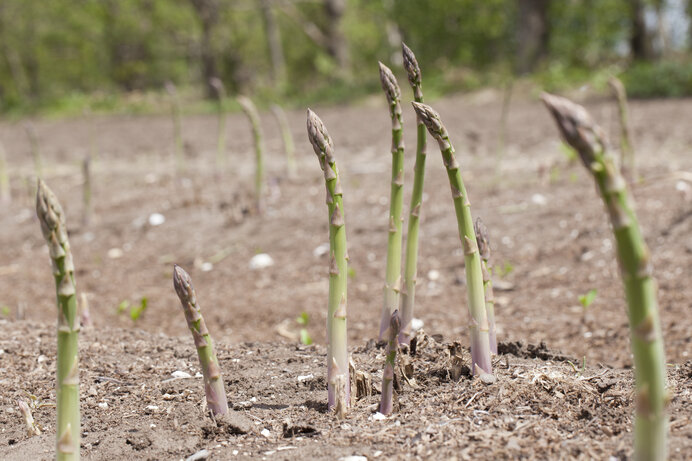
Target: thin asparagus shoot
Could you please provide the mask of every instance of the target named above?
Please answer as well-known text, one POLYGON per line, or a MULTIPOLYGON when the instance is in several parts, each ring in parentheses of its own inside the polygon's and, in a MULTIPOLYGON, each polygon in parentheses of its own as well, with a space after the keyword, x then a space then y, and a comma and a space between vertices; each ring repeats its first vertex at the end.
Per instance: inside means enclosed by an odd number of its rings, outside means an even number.
POLYGON ((555 121, 563 139, 577 151, 583 163, 594 179, 609 216, 616 243, 617 258, 627 301, 631 344, 634 360, 636 395, 636 405, 634 431, 634 458, 640 460, 666 460, 667 415, 666 408, 669 397, 665 382, 666 376, 664 350, 657 303, 656 283, 652 276, 649 250, 643 238, 634 209, 634 203, 624 179, 615 164, 614 157, 607 147, 602 129, 595 123, 584 108, 564 98, 544 93, 542 99, 555 121))
POLYGON ((175 156, 176 172, 180 173, 185 170, 184 144, 182 130, 182 111, 179 94, 178 94, 176 86, 171 82, 166 82, 165 86, 166 90, 171 98, 171 112, 173 124, 175 144, 175 156))
POLYGON ((621 132, 620 139, 620 165, 623 176, 628 179, 630 183, 637 180, 637 174, 635 156, 630 135, 627 96, 625 87, 621 80, 614 76, 609 79, 608 83, 617 101, 621 132))
POLYGON ((27 435, 31 437, 31 436, 40 435, 41 433, 40 428, 34 419, 30 408, 28 404, 22 399, 18 399, 16 402, 24 420, 27 430, 27 435))
POLYGON ((36 177, 43 177, 42 165, 42 161, 38 136, 36 129, 32 122, 30 122, 25 125, 25 130, 29 139, 31 151, 32 158, 34 163, 34 168, 36 177))
MULTIPOLYGON (((401 344, 409 344, 411 339, 416 287, 420 213, 421 213, 426 157, 426 139, 427 133, 426 128, 420 117, 417 117, 417 140, 416 157, 414 169, 414 179, 410 205, 406 245, 406 253, 404 265, 404 283, 400 294, 401 318, 401 330, 399 340, 401 344)), ((421 72, 414 53, 402 42, 402 47, 404 68, 407 72, 409 82, 413 90, 415 101, 421 103, 423 99, 421 72)))
POLYGON ((210 85, 215 89, 217 96, 217 147, 217 152, 216 159, 217 167, 222 168, 226 166, 226 151, 225 147, 226 141, 226 112, 224 107, 224 103, 226 99, 226 90, 222 80, 216 77, 210 78, 210 85))
POLYGON ((393 408, 394 376, 394 372, 396 364, 396 359, 399 346, 398 337, 401 327, 401 322, 398 310, 395 310, 391 315, 388 333, 389 336, 385 360, 385 367, 383 373, 382 391, 379 412, 384 415, 388 415, 392 413, 393 408))
POLYGON ((390 207, 388 219, 388 237, 386 271, 384 291, 384 296, 379 335, 380 340, 385 339, 392 312, 399 307, 399 295, 401 288, 402 219, 404 170, 404 151, 401 97, 401 92, 395 77, 390 69, 383 64, 379 63, 380 76, 381 84, 388 102, 392 126, 392 144, 391 148, 392 160, 392 167, 390 197, 390 207))
POLYGON ((492 373, 490 354, 489 329, 484 296, 481 261, 467 194, 463 181, 459 165, 454 154, 455 150, 450 141, 448 133, 436 111, 423 103, 412 102, 414 108, 418 115, 423 121, 432 137, 437 140, 440 148, 450 184, 457 220, 459 234, 464 251, 465 267, 467 287, 468 306, 471 317, 470 328, 472 365, 471 369, 474 375, 488 374, 492 373))
POLYGON ((222 374, 213 346, 212 340, 198 305, 195 291, 190 278, 186 271, 179 266, 175 264, 173 275, 174 288, 180 300, 188 326, 192 334, 202 370, 207 406, 214 416, 223 415, 229 412, 222 374))
POLYGON ((88 226, 91 221, 91 218, 93 213, 92 198, 92 190, 91 186, 92 182, 91 177, 91 156, 89 155, 83 159, 82 166, 83 181, 82 185, 83 207, 83 211, 82 222, 84 226, 88 226))
POLYGON ((57 345, 57 388, 56 393, 57 405, 57 461, 79 460, 80 452, 79 365, 78 356, 78 336, 80 328, 80 319, 77 311, 76 294, 76 286, 74 276, 74 267, 63 210, 54 194, 40 178, 37 187, 36 209, 42 232, 49 250, 56 287, 58 312, 57 345))
POLYGON ((497 354, 497 344, 494 309, 494 297, 492 281, 492 269, 489 264, 490 251, 489 234, 486 227, 480 218, 477 218, 474 227, 477 239, 479 251, 481 258, 481 263, 486 309, 489 327, 489 337, 490 349, 493 354, 497 354))
POLYGON ((333 142, 320 118, 308 108, 307 115, 307 127, 308 137, 317 156, 324 175, 327 193, 326 200, 329 218, 330 266, 329 273, 329 294, 327 322, 328 408, 334 409, 338 417, 343 417, 349 406, 350 400, 349 361, 347 346, 347 259, 346 234, 343 204, 342 189, 333 151, 333 142))
POLYGON ((264 162, 263 158, 264 148, 263 136, 258 112, 252 100, 244 96, 239 96, 237 100, 251 125, 253 135, 255 151, 255 193, 256 207, 258 211, 262 210, 264 184, 264 162))
POLYGON ((290 177, 292 178, 296 176, 295 147, 291 132, 285 112, 280 106, 275 104, 276 105, 272 105, 271 109, 279 125, 284 146, 286 158, 287 168, 290 177))
POLYGON ((8 170, 8 166, 6 158, 6 153, 3 145, 0 142, 0 203, 11 203, 11 190, 8 170))

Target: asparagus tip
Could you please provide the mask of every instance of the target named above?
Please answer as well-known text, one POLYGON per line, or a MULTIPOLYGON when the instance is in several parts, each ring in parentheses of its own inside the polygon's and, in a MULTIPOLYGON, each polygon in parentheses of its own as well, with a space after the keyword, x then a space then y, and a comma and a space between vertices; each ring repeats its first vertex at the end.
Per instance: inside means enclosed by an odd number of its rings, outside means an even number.
POLYGON ((308 108, 307 111, 307 130, 309 139, 316 154, 320 157, 326 154, 328 158, 332 158, 333 144, 328 132, 322 121, 315 112, 308 108))
POLYGON ((180 265, 174 264, 173 279, 174 287, 176 292, 181 299, 186 299, 190 296, 192 289, 191 277, 189 275, 180 265))
POLYGON ((398 83, 391 69, 381 62, 379 62, 379 67, 381 84, 390 105, 396 104, 400 101, 401 93, 398 83))
POLYGON ((415 55, 411 49, 403 42, 402 43, 403 65, 407 73, 410 85, 415 87, 420 85, 422 80, 421 75, 421 71, 415 55))
POLYGON ((565 98, 544 92, 540 97, 553 117, 564 140, 577 151, 583 163, 589 168, 594 161, 596 154, 605 151, 605 137, 603 131, 593 120, 584 107, 565 98))
POLYGON ((413 101, 411 103, 418 116, 423 122, 432 136, 440 142, 446 133, 446 129, 442 123, 439 115, 433 108, 426 104, 413 101))

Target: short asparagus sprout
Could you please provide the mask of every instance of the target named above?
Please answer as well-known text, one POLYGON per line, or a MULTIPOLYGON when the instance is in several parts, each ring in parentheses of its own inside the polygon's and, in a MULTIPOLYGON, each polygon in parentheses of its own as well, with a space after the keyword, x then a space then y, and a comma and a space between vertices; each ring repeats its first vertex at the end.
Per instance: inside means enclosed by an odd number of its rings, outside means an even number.
POLYGON ((592 119, 584 108, 564 98, 544 93, 542 99, 556 122, 562 136, 578 153, 583 163, 594 179, 610 219, 616 243, 617 258, 627 300, 631 343, 634 360, 636 395, 636 415, 634 427, 634 448, 635 460, 666 460, 667 415, 666 408, 669 397, 665 382, 666 376, 664 350, 657 304, 656 284, 653 278, 649 251, 642 235, 627 186, 607 147, 602 130, 592 119))
MULTIPOLYGON (((417 144, 413 186, 410 205, 406 245, 406 251, 404 267, 404 283, 400 295, 400 304, 401 330, 399 340, 402 344, 409 344, 411 339, 415 297, 417 270, 419 225, 422 202, 426 157, 426 128, 421 119, 417 116, 417 144)), ((402 42, 402 47, 404 67, 407 72, 409 82, 413 90, 415 102, 423 102, 423 96, 421 84, 421 72, 414 53, 402 42)))
POLYGON ((289 177, 294 178, 296 175, 295 148, 293 137, 290 129, 285 111, 280 106, 275 104, 276 105, 272 105, 271 109, 279 125, 284 146, 287 168, 289 177))
POLYGON ((625 87, 621 80, 614 76, 609 79, 608 83, 617 101, 621 132, 620 139, 620 165, 623 176, 631 182, 637 180, 636 160, 630 135, 627 96, 625 87))
POLYGON ((32 414, 31 409, 27 403, 22 399, 17 399, 17 403, 19 410, 23 417, 27 430, 27 435, 31 437, 32 436, 41 434, 41 429, 35 421, 32 414))
POLYGON ((413 102, 413 106, 420 118, 425 124, 431 136, 437 140, 443 157, 443 162, 446 167, 456 213, 459 235, 462 242, 465 261, 468 303, 471 320, 470 327, 472 366, 472 374, 477 375, 488 374, 492 373, 489 336, 489 326, 486 310, 481 263, 481 259, 470 209, 470 204, 460 171, 460 167, 454 155, 454 148, 451 143, 446 129, 443 124, 438 113, 433 109, 425 104, 413 102))
POLYGON ((383 64, 379 63, 381 83, 389 105, 392 128, 392 166, 390 200, 390 207, 388 219, 388 235, 386 273, 384 291, 384 298, 379 335, 380 340, 385 339, 392 312, 399 307, 399 295, 401 288, 402 221, 404 169, 404 151, 401 97, 401 92, 395 77, 390 69, 383 64))
POLYGON ((11 192, 6 154, 4 147, 1 143, 0 146, 0 203, 11 203, 11 192))
POLYGON ((328 408, 335 410, 338 417, 343 417, 348 409, 350 401, 349 360, 347 346, 347 280, 348 276, 346 234, 343 206, 342 189, 333 151, 333 142, 320 118, 308 108, 307 115, 307 128, 308 136, 324 173, 327 192, 327 203, 329 219, 330 264, 329 273, 329 295, 327 321, 328 408))
POLYGON ((483 282, 487 315, 489 327, 489 335, 490 349, 492 353, 497 354, 497 345, 496 330, 494 308, 494 297, 492 281, 492 269, 489 264, 490 252, 489 234, 486 227, 480 218, 477 218, 475 224, 475 230, 482 263, 483 282))
POLYGON ((196 294, 189 275, 179 266, 175 264, 173 275, 174 288, 180 300, 188 326, 192 334, 203 375, 207 406, 214 416, 223 415, 228 412, 227 396, 225 392, 222 374, 214 350, 212 340, 197 303, 196 294))
POLYGON ((239 96, 237 100, 251 125, 253 135, 255 151, 255 191, 256 209, 262 210, 264 183, 264 162, 263 158, 264 152, 264 144, 259 115, 255 105, 249 97, 239 96))
POLYGON ((385 360, 385 367, 383 373, 382 391, 379 412, 384 415, 388 415, 392 413, 393 409, 394 375, 398 350, 399 348, 398 337, 401 327, 401 322, 398 310, 395 310, 390 318, 390 324, 388 328, 388 341, 385 360))
POLYGON ((77 309, 73 259, 68 239, 63 210, 54 194, 43 181, 39 178, 37 190, 36 209, 42 232, 49 249, 56 288, 58 310, 57 349, 57 389, 56 393, 57 403, 57 457, 58 461, 79 460, 80 438, 79 377, 78 346, 78 335, 80 328, 80 321, 77 309))
POLYGON ((210 84, 216 92, 217 100, 217 148, 216 163, 219 168, 224 167, 226 163, 226 151, 225 147, 226 141, 226 112, 224 107, 224 103, 226 99, 226 90, 222 80, 216 77, 210 78, 210 84))
POLYGON ((171 112, 173 124, 175 144, 175 156, 176 172, 181 173, 185 168, 184 145, 182 130, 182 109, 179 95, 176 86, 171 82, 166 82, 165 87, 171 99, 171 112))
POLYGON ((93 212, 92 199, 92 194, 91 163, 91 156, 89 155, 83 159, 82 166, 82 173, 83 177, 82 188, 83 206, 82 225, 87 226, 90 224, 93 212))

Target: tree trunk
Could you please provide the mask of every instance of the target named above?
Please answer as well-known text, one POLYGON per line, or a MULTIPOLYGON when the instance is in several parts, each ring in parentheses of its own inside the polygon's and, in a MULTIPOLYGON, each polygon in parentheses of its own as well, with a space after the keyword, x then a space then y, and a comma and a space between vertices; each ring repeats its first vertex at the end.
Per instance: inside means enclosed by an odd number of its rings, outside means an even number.
POLYGON ((216 91, 211 82, 213 78, 217 77, 216 55, 213 49, 212 39, 213 31, 218 22, 218 17, 219 9, 217 0, 191 0, 192 5, 199 19, 202 30, 202 34, 200 42, 200 51, 201 71, 206 98, 215 99, 217 95, 216 91))
POLYGON ((518 0, 517 56, 516 69, 519 74, 525 74, 534 70, 540 59, 546 55, 548 49, 549 35, 548 9, 550 0, 518 0))
POLYGON ((346 6, 346 0, 325 0, 325 9, 328 20, 326 33, 327 43, 327 51, 330 56, 334 58, 339 69, 338 73, 341 78, 348 78, 350 74, 350 59, 349 55, 348 44, 342 30, 342 21, 346 6))
POLYGON ((283 84, 285 80, 285 60, 282 46, 280 30, 276 18, 274 9, 273 9, 271 0, 260 0, 260 7, 264 22, 271 65, 271 76, 272 82, 275 87, 283 84))
POLYGON ((646 27, 644 15, 645 12, 643 0, 632 0, 631 5, 631 24, 630 46, 632 58, 636 60, 648 60, 652 58, 653 54, 650 35, 646 27))

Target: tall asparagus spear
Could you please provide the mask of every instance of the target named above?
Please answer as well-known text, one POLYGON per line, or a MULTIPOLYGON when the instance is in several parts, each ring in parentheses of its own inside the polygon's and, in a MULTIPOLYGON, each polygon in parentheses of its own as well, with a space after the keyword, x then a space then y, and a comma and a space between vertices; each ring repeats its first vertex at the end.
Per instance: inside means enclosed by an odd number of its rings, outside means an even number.
POLYGON ((76 286, 74 276, 74 268, 63 211, 56 197, 43 181, 39 178, 37 191, 36 208, 42 232, 49 249, 56 288, 58 312, 57 353, 57 461, 79 460, 80 454, 79 364, 78 359, 78 336, 80 324, 76 300, 76 286))
POLYGON ((271 109, 279 125, 281 133, 285 151, 288 172, 290 177, 295 177, 296 173, 295 152, 295 148, 293 139, 285 112, 278 104, 273 104, 271 109))
POLYGON ((393 396, 394 374, 396 363, 396 358, 399 346, 398 341, 398 337, 401 326, 401 321, 397 310, 395 310, 390 317, 390 323, 388 333, 389 335, 383 375, 382 391, 379 412, 384 415, 390 415, 393 409, 393 396))
POLYGON ((327 323, 328 350, 327 354, 328 370, 328 407, 335 410, 339 417, 344 415, 349 405, 350 397, 349 363, 347 345, 347 260, 346 235, 343 206, 342 189, 333 151, 333 142, 320 118, 308 108, 307 115, 307 127, 308 137, 317 156, 325 178, 329 219, 330 264, 329 275, 329 295, 327 323))
MULTIPOLYGON (((417 271, 418 247, 418 235, 424 180, 426 157, 426 128, 420 117, 417 117, 417 145, 413 187, 411 198, 406 245, 406 253, 404 271, 404 285, 400 293, 401 317, 401 330, 399 340, 402 344, 409 344, 411 337, 411 323, 413 318, 417 271)), ((404 67, 407 72, 409 82, 413 90, 415 102, 423 103, 421 72, 415 56, 411 50, 402 42, 402 47, 404 67)))
POLYGON ((602 130, 592 119, 584 108, 564 98, 544 93, 542 99, 553 117, 564 140, 576 150, 585 166, 593 176, 608 213, 615 237, 617 256, 628 305, 631 345, 634 359, 636 394, 636 412, 634 436, 635 460, 666 460, 667 413, 666 408, 668 396, 665 386, 665 357, 657 304, 656 284, 651 274, 650 254, 642 235, 634 209, 634 203, 628 191, 626 183, 616 166, 612 155, 608 150, 602 130))
POLYGON ((259 115, 255 106, 250 98, 243 96, 239 96, 237 100, 251 124, 254 141, 256 161, 255 178, 255 192, 256 206, 258 210, 262 210, 262 204, 264 184, 264 163, 263 159, 264 145, 259 115))
POLYGON ((4 146, 0 142, 0 202, 5 203, 11 202, 11 191, 9 177, 8 168, 4 146))
POLYGON ((174 265, 173 281, 175 290, 180 300, 188 326, 192 334, 197 351, 202 371, 207 404, 213 415, 222 415, 228 412, 227 400, 221 371, 213 347, 213 343, 197 303, 196 294, 189 275, 179 265, 174 265))
POLYGON ((404 150, 401 100, 401 92, 395 77, 390 69, 383 64, 379 63, 381 83, 389 105, 392 127, 392 168, 390 198, 390 203, 386 271, 386 277, 384 289, 384 297, 379 336, 380 341, 384 338, 389 325, 392 312, 398 308, 399 302, 399 294, 401 287, 402 220, 404 165, 404 150))
POLYGON ((420 118, 425 124, 431 136, 437 140, 442 153, 443 161, 448 173, 457 220, 458 228, 465 256, 468 305, 471 318, 470 330, 472 363, 472 370, 473 374, 493 373, 490 359, 489 328, 486 310, 480 256, 470 209, 470 205, 457 160, 446 129, 442 123, 438 113, 429 106, 421 103, 412 102, 414 108, 420 118))
POLYGON ((215 90, 217 94, 217 115, 218 119, 217 124, 217 129, 218 133, 217 138, 217 154, 216 159, 217 167, 221 168, 225 166, 226 160, 225 144, 226 140, 226 113, 224 107, 224 102, 226 98, 226 92, 225 87, 221 79, 214 77, 210 79, 210 84, 215 90))
POLYGON ((617 101, 620 121, 621 134, 620 139, 620 147, 621 151, 620 162, 623 176, 631 182, 637 180, 637 173, 634 153, 631 141, 629 128, 627 98, 625 87, 621 80, 614 76, 609 79, 608 83, 617 101))
POLYGON ((486 309, 489 327, 489 337, 490 349, 492 353, 497 354, 497 345, 494 310, 494 296, 491 276, 492 270, 488 262, 490 255, 490 248, 488 230, 480 218, 477 218, 474 227, 477 239, 481 261, 486 309))
POLYGON ((181 173, 185 168, 184 145, 182 130, 182 110, 179 95, 176 86, 171 82, 166 82, 165 88, 171 98, 171 114, 173 123, 175 144, 175 152, 176 172, 181 173))

